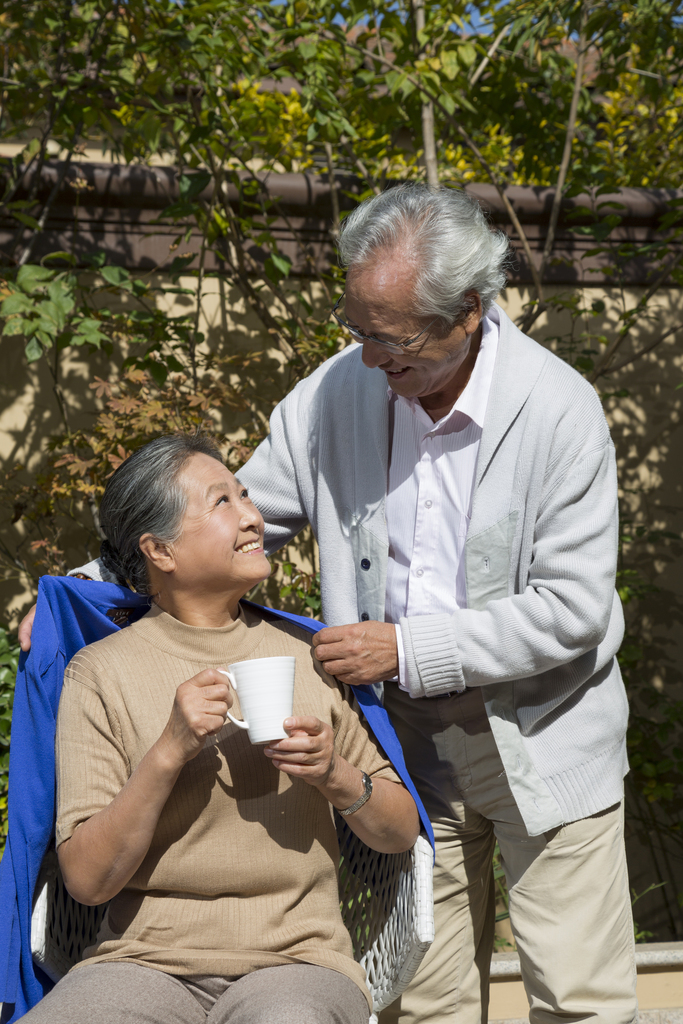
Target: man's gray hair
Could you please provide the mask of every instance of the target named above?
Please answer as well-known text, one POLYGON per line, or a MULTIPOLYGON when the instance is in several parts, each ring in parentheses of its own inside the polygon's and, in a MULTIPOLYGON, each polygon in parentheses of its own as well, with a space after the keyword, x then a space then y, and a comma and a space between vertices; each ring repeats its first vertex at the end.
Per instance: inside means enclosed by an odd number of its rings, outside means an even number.
POLYGON ((463 320, 472 307, 465 297, 468 292, 477 292, 485 314, 506 283, 506 269, 510 261, 509 240, 503 231, 491 228, 479 203, 462 191, 445 187, 434 188, 424 183, 403 183, 365 200, 343 221, 338 246, 340 264, 347 269, 366 266, 381 253, 399 252, 416 267, 416 314, 427 316, 438 316, 448 328, 463 320))
POLYGON ((150 585, 145 557, 140 549, 139 541, 142 534, 149 533, 163 543, 172 543, 178 540, 182 531, 182 521, 187 505, 187 494, 177 481, 183 468, 194 454, 205 454, 223 463, 218 446, 210 436, 179 434, 161 436, 142 446, 120 465, 107 483, 99 511, 101 527, 106 537, 101 546, 101 557, 104 564, 116 577, 120 584, 129 586, 139 593, 150 593, 150 585))

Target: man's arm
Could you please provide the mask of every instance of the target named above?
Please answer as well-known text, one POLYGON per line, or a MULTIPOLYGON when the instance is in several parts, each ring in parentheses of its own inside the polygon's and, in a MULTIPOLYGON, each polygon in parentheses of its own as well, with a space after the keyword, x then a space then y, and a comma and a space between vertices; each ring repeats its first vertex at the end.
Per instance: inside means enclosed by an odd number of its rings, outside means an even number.
POLYGON ((291 541, 308 523, 308 516, 298 482, 298 478, 287 428, 287 408, 297 397, 292 394, 273 411, 270 423, 270 433, 257 448, 247 463, 238 470, 236 476, 248 490, 251 499, 265 520, 265 546, 267 554, 272 554, 291 541))

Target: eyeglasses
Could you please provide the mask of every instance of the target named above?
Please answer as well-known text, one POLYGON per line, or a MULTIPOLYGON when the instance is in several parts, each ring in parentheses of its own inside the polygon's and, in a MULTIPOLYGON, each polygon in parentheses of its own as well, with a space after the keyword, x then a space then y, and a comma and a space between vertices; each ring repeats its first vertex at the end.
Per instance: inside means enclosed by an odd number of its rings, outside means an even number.
POLYGON ((337 322, 348 331, 354 340, 360 343, 368 341, 380 345, 393 352, 401 352, 411 346, 429 330, 437 320, 432 321, 432 322, 418 334, 413 337, 402 342, 390 342, 364 332, 358 328, 353 326, 340 317, 336 311, 344 300, 346 293, 342 293, 332 310, 332 314, 337 322))

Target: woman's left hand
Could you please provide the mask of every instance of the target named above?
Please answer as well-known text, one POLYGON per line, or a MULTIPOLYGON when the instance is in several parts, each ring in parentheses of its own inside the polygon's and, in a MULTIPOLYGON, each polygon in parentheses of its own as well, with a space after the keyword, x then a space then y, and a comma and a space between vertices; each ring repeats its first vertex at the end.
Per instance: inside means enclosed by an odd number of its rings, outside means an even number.
POLYGON ((325 786, 334 772, 335 765, 334 735, 331 726, 312 716, 287 718, 283 724, 289 738, 270 742, 263 753, 272 760, 274 767, 290 775, 298 777, 315 786, 325 786))
MULTIPOLYGON (((284 726, 289 735, 287 739, 272 741, 264 751, 277 769, 291 776, 297 777, 318 789, 322 796, 338 810, 348 809, 365 793, 365 785, 361 768, 351 764, 334 750, 334 735, 331 727, 312 715, 285 719, 284 726)), ((359 809, 346 819, 349 826, 366 844, 381 852, 398 852, 411 848, 420 829, 417 809, 412 797, 401 783, 374 775, 372 795, 359 809)))

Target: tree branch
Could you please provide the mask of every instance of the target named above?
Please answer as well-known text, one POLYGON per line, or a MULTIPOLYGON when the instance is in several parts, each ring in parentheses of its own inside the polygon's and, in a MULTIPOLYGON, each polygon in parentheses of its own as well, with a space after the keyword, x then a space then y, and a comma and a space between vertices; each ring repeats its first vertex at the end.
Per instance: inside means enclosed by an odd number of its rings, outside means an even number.
MULTIPOLYGON (((391 70, 395 70, 406 77, 421 93, 431 99, 451 126, 456 130, 482 167, 497 191, 520 241, 528 262, 531 275, 538 298, 538 306, 541 312, 546 308, 543 298, 543 290, 540 277, 534 263, 528 239, 497 175, 469 135, 438 98, 433 96, 417 78, 385 57, 381 57, 361 45, 345 39, 343 44, 360 52, 391 70)), ((321 29, 320 34, 333 41, 340 41, 333 35, 321 29)))
POLYGON ((622 328, 617 336, 608 347, 599 363, 588 378, 592 385, 599 377, 605 373, 614 356, 644 312, 650 299, 667 279, 673 271, 683 260, 683 249, 669 264, 656 279, 637 305, 629 315, 629 322, 622 328))
POLYGON ((512 23, 510 22, 501 30, 475 71, 469 79, 469 85, 474 86, 483 72, 510 28, 512 23))
POLYGON ((666 338, 676 333, 683 328, 683 325, 679 324, 667 330, 654 341, 640 350, 632 356, 624 360, 616 365, 601 371, 601 375, 606 375, 615 373, 635 362, 641 357, 657 348, 666 338))
MULTIPOLYGON (((550 256, 553 250, 565 183, 571 158, 573 142, 575 137, 578 106, 582 87, 587 46, 584 29, 586 13, 583 5, 581 12, 581 24, 574 83, 562 157, 555 189, 546 238, 541 260, 539 275, 542 280, 550 256)), ((529 307, 519 328, 526 334, 542 311, 538 305, 529 307)))
POLYGON ((332 209, 332 223, 331 232, 332 236, 335 240, 339 238, 340 224, 340 211, 338 193, 338 185, 336 179, 332 147, 328 141, 324 143, 325 150, 328 168, 328 176, 330 187, 330 194, 332 209))
MULTIPOLYGON (((434 105, 432 99, 422 100, 421 113, 424 159, 428 184, 435 188, 439 186, 439 177, 434 125, 434 105)), ((412 0, 415 31, 415 51, 417 59, 423 56, 424 48, 420 42, 420 35, 425 29, 425 13, 424 0, 412 0)))

